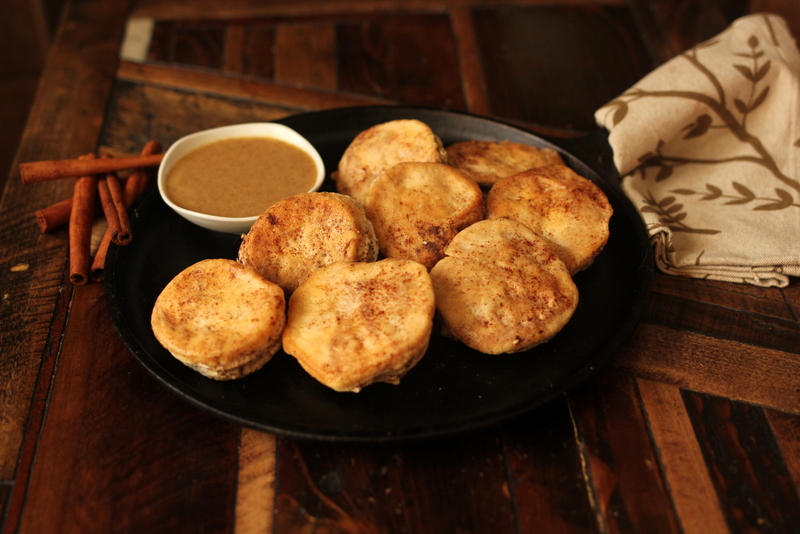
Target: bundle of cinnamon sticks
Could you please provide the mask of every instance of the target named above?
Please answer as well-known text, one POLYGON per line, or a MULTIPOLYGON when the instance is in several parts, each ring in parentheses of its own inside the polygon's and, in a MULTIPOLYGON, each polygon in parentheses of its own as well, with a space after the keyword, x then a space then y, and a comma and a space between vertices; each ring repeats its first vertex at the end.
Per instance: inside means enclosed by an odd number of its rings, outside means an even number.
POLYGON ((105 156, 99 158, 93 154, 88 154, 72 160, 58 160, 21 163, 20 172, 24 184, 68 177, 76 177, 73 196, 36 212, 36 220, 42 232, 48 232, 65 225, 69 226, 70 260, 70 282, 80 286, 90 280, 101 281, 109 244, 127 245, 133 238, 127 210, 145 190, 151 177, 152 168, 158 166, 163 158, 162 147, 157 141, 148 141, 138 156, 116 158, 105 156), (100 213, 104 216, 108 225, 104 235, 93 257, 91 253, 91 234, 95 219, 100 213), (120 179, 119 171, 131 170, 127 179, 120 179))

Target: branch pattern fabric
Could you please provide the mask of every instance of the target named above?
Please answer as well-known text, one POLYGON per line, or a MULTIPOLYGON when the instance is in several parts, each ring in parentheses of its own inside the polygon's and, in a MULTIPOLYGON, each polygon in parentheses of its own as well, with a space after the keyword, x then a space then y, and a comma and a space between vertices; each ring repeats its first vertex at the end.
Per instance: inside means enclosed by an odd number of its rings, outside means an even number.
POLYGON ((719 35, 675 57, 594 113, 597 123, 608 130, 616 166, 622 177, 622 187, 641 214, 651 237, 659 269, 670 274, 779 287, 788 286, 789 276, 800 276, 800 53, 784 19, 773 14, 757 14, 740 18, 719 35))

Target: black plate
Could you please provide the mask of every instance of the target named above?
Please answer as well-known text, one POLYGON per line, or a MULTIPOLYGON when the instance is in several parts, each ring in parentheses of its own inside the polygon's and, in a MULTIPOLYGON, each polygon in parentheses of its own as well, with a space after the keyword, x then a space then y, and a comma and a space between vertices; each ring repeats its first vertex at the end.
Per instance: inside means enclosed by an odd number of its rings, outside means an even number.
MULTIPOLYGON (((592 266, 575 277, 581 301, 571 321, 554 339, 523 354, 492 356, 474 352, 460 343, 434 333, 424 359, 403 378, 401 385, 374 384, 357 393, 335 393, 308 376, 292 357, 280 352, 261 370, 239 381, 220 382, 207 379, 174 360, 153 336, 149 320, 154 301, 165 285, 182 269, 202 259, 214 257, 236 258, 240 237, 206 230, 191 224, 171 211, 154 191, 142 201, 131 217, 135 238, 129 246, 111 247, 107 261, 105 288, 114 322, 124 343, 151 374, 184 399, 223 418, 257 429, 297 438, 363 442, 378 442, 426 439, 457 434, 503 422, 538 407, 587 379, 614 354, 636 325, 648 297, 653 275, 653 262, 645 230, 637 213, 613 181, 606 181, 578 159, 538 137, 511 126, 472 115, 423 108, 371 107, 338 109, 293 116, 279 121, 297 130, 317 147, 329 172, 337 166, 339 158, 355 135, 372 125, 400 118, 417 118, 429 124, 445 144, 472 139, 507 140, 556 148, 578 173, 595 181, 607 194, 615 210, 610 225, 610 241, 592 266)), ((333 190, 329 179, 323 189, 333 190)))

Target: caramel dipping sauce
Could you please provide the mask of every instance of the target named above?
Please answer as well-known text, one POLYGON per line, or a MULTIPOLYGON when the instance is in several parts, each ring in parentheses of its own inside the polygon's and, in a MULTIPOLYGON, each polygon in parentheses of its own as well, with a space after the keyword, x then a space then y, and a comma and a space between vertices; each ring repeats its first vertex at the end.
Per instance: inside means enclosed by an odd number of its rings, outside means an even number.
POLYGON ((253 136, 218 140, 197 147, 180 158, 171 168, 164 181, 165 193, 175 204, 185 209, 209 215, 225 217, 246 217, 257 216, 277 201, 290 196, 311 191, 317 179, 317 167, 312 157, 298 147, 280 139, 253 136))
POLYGON ((160 197, 175 213, 194 224, 210 230, 240 235, 247 232, 261 213, 278 200, 296 194, 317 191, 325 180, 325 164, 315 147, 300 133, 285 125, 275 122, 235 124, 208 129, 189 134, 176 140, 165 153, 158 170, 157 184, 160 197))

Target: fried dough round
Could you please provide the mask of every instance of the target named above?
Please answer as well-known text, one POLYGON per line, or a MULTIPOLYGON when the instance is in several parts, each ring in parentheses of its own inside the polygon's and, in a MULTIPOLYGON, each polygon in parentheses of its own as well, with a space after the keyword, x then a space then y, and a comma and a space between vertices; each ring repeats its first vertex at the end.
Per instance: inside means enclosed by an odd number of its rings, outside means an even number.
POLYGON ((332 174, 332 178, 336 181, 337 191, 351 196, 361 204, 373 179, 382 174, 398 163, 409 161, 446 163, 446 153, 441 141, 427 124, 415 119, 402 119, 379 124, 359 133, 345 151, 339 163, 337 171, 332 174))
POLYGON ((295 290, 312 272, 325 265, 339 261, 367 262, 376 260, 378 255, 378 245, 372 224, 367 218, 362 207, 351 198, 342 194, 326 192, 316 192, 297 195, 279 201, 262 213, 243 238, 238 254, 239 262, 252 267, 265 278, 281 286, 288 294, 295 290))
POLYGON ((547 147, 539 148, 525 144, 506 141, 478 141, 477 140, 456 143, 447 147, 447 163, 461 170, 483 187, 490 187, 500 179, 529 169, 552 164, 564 164, 563 160, 557 151, 547 147))
POLYGON ((385 259, 374 263, 335 263, 318 270, 294 292, 289 301, 287 325, 283 335, 284 351, 293 356, 312 377, 333 390, 357 392, 374 381, 395 384, 424 356, 430 338, 435 307, 434 295, 429 274, 421 264, 407 260, 385 259))
POLYGON ((218 380, 229 380, 243 377, 256 371, 266 364, 280 347, 285 320, 286 305, 283 290, 278 286, 260 277, 253 269, 229 259, 207 259, 190 266, 170 281, 157 298, 151 316, 151 324, 155 337, 175 358, 207 377, 218 380))
POLYGON ((597 185, 563 165, 551 165, 525 171, 498 181, 486 196, 486 218, 509 218, 523 223, 550 241, 555 252, 565 263, 573 275, 589 266, 607 243, 609 236, 609 223, 613 210, 606 196, 597 185))
POLYGON ((567 324, 578 304, 578 291, 565 265, 553 252, 546 241, 523 224, 507 219, 483 220, 460 232, 446 249, 446 255, 431 271, 438 311, 443 321, 443 334, 459 340, 469 347, 487 354, 514 353, 527 350, 549 340, 567 324))
POLYGON ((365 202, 365 210, 374 227, 381 251, 386 257, 410 259, 423 264, 429 269, 443 256, 445 247, 460 230, 482 219, 484 211, 483 194, 478 185, 461 172, 445 164, 407 162, 398 164, 374 180, 365 202))

